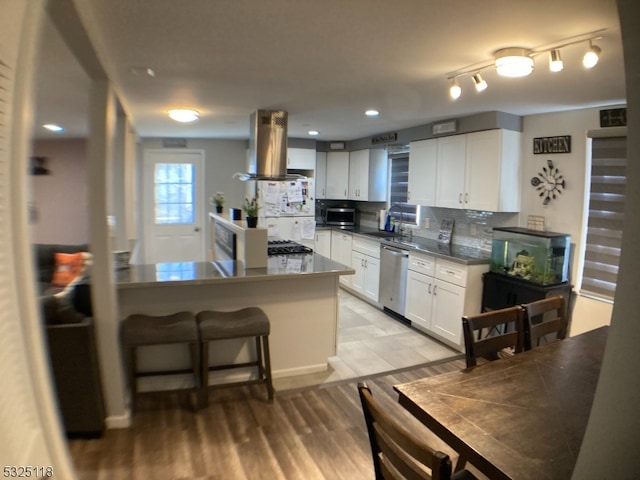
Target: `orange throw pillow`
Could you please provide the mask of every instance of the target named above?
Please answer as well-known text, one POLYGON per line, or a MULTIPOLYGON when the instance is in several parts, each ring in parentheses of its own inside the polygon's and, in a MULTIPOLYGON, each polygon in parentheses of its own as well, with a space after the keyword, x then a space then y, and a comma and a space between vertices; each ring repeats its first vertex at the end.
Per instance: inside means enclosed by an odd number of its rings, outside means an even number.
POLYGON ((62 287, 66 286, 78 276, 82 272, 84 261, 84 256, 82 252, 71 254, 55 253, 55 269, 52 280, 52 285, 62 287))

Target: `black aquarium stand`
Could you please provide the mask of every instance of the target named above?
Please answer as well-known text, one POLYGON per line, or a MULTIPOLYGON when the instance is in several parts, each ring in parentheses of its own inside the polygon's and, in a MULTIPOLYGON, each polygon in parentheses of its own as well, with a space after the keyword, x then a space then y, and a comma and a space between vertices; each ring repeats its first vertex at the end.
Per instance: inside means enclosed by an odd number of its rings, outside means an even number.
POLYGON ((570 320, 570 310, 572 290, 573 286, 567 282, 560 284, 545 286, 539 285, 519 278, 492 272, 487 272, 483 276, 482 312, 489 311, 526 303, 558 295, 564 296, 565 302, 567 319, 570 320))

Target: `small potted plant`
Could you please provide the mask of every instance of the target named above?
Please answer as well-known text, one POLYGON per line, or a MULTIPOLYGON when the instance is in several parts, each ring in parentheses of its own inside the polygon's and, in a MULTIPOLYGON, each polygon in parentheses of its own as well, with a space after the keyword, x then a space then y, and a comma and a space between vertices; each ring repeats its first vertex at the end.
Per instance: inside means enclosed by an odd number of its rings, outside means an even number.
POLYGON ((215 195, 210 198, 210 204, 215 205, 216 213, 222 213, 223 209, 224 201, 225 201, 224 194, 223 192, 217 192, 215 195))
POLYGON ((243 209, 245 211, 247 226, 249 228, 255 228, 257 225, 259 205, 256 197, 250 198, 252 199, 245 198, 243 209))

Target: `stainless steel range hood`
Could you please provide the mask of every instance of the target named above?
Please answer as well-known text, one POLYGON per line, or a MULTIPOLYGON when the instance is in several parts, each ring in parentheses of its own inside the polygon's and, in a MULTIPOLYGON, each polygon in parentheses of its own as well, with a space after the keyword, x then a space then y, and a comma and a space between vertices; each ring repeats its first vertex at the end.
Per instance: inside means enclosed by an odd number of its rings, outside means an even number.
POLYGON ((288 113, 280 110, 258 110, 250 116, 249 164, 249 173, 236 173, 234 177, 244 181, 253 180, 286 180, 306 177, 301 175, 287 174, 287 137, 288 113))

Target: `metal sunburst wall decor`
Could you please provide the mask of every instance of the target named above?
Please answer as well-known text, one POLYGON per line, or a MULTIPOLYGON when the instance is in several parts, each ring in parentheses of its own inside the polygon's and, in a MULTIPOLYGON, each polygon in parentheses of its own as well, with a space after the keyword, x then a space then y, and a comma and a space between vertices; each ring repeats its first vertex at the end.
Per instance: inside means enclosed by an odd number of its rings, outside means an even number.
POLYGON ((547 167, 542 167, 542 171, 536 176, 532 177, 531 183, 539 193, 539 197, 544 198, 543 205, 548 205, 552 199, 555 200, 562 192, 566 188, 566 184, 565 180, 557 167, 554 167, 552 160, 548 159, 547 162, 547 167))

